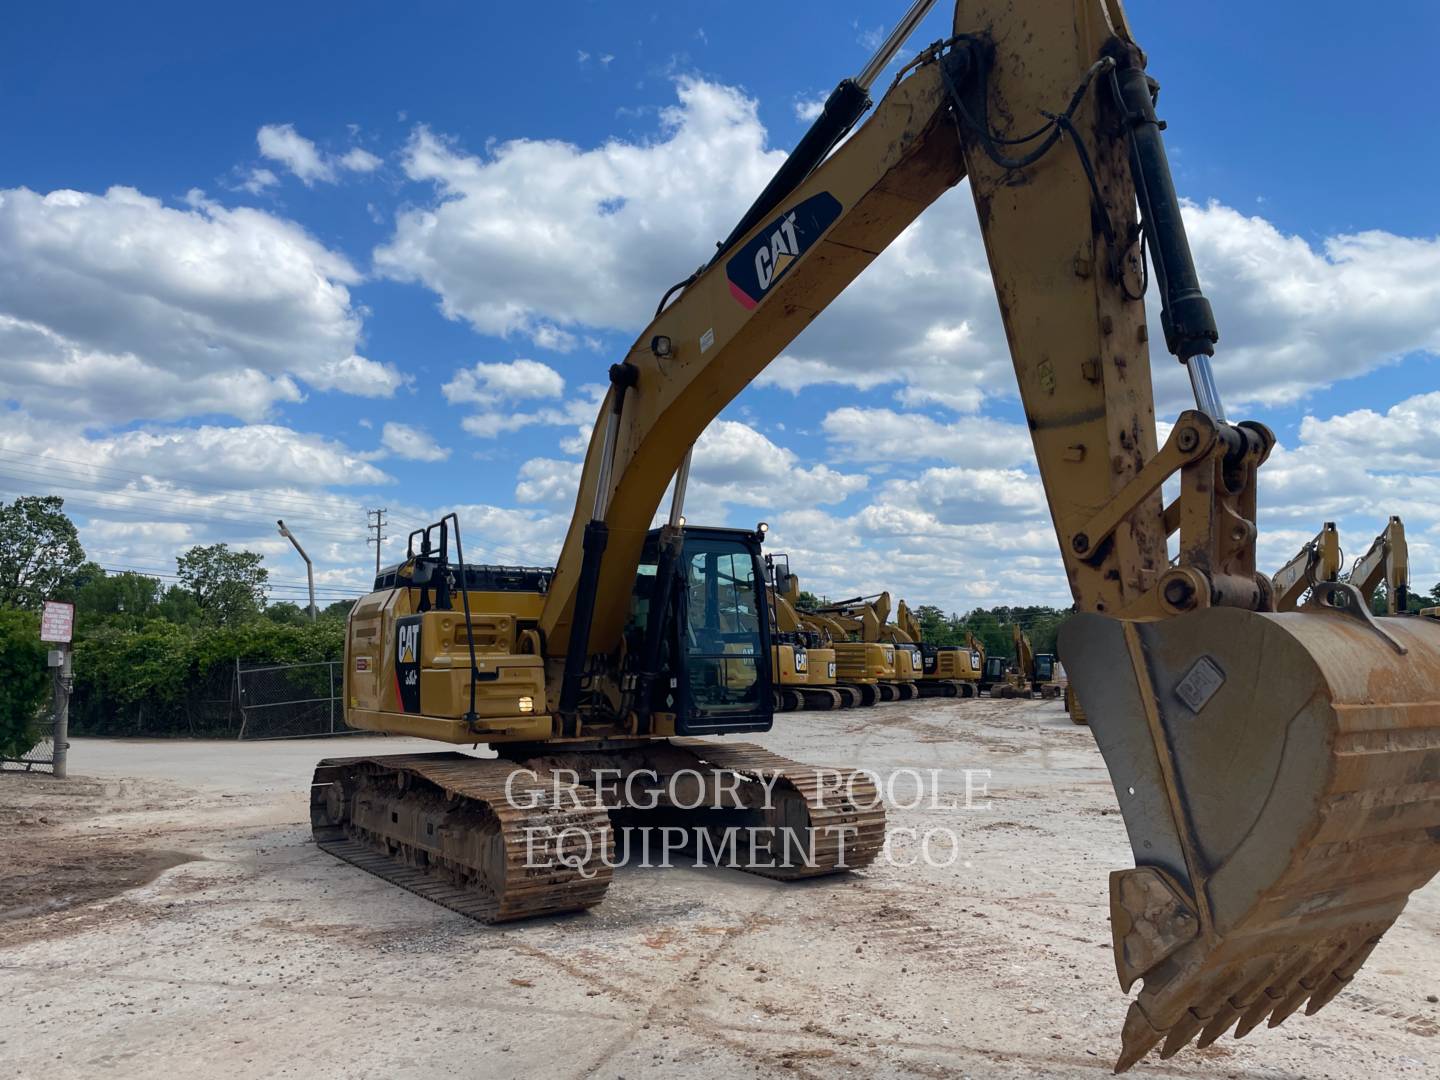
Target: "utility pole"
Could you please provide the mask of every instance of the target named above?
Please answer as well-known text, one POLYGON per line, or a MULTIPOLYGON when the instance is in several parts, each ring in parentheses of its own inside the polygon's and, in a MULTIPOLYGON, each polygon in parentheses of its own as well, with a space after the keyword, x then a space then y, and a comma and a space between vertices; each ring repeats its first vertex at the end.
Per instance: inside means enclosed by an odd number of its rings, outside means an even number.
POLYGON ((317 614, 313 573, 313 565, 310 559, 293 534, 282 520, 276 520, 280 534, 289 540, 306 565, 309 597, 309 609, 312 622, 316 620, 317 614))
POLYGON ((385 524, 386 507, 374 510, 368 511, 368 528, 374 535, 367 540, 367 544, 372 544, 376 547, 375 558, 375 571, 378 578, 380 572, 382 543, 387 538, 383 531, 385 524))
POLYGON ((71 642, 73 637, 74 604, 46 600, 43 605, 40 632, 42 642, 57 644, 58 648, 50 651, 48 663, 53 673, 52 772, 57 779, 64 779, 67 775, 69 702, 73 681, 71 642))

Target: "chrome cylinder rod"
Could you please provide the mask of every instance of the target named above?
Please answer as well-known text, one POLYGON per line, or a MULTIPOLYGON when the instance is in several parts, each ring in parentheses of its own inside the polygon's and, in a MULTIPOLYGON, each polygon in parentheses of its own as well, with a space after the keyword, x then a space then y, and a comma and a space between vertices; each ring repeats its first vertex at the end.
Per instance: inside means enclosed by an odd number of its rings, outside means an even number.
POLYGON ((916 0, 858 75, 854 81, 863 89, 868 90, 890 62, 920 22, 934 5, 935 0, 916 0))
POLYGON ((668 525, 673 528, 677 528, 681 526, 683 519, 683 511, 693 452, 693 445, 686 453, 675 476, 668 525))
POLYGON ((1226 423, 1223 407, 1214 379, 1209 355, 1198 354, 1189 358, 1186 363, 1197 408, 1208 416, 1218 424, 1226 423))

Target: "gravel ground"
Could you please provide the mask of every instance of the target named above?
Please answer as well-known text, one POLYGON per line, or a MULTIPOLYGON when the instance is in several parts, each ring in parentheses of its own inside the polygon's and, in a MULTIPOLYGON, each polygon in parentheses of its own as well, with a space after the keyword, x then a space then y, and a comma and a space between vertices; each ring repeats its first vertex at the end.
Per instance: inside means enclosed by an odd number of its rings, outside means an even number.
MULTIPOLYGON (((892 826, 954 831, 931 850, 950 866, 910 865, 910 846, 864 873, 789 886, 725 870, 620 868, 604 903, 587 914, 491 929, 467 921, 317 851, 307 839, 309 769, 323 755, 435 748, 406 739, 256 743, 75 740, 70 781, 0 776, 0 1077, 426 1077, 739 1076, 1070 1077, 1106 1075, 1113 1063, 1126 1002, 1116 986, 1106 913, 1106 873, 1132 862, 1103 766, 1089 736, 1051 702, 934 700, 854 712, 788 715, 759 743, 797 759, 882 770, 938 768, 944 800, 962 802, 969 769, 974 809, 891 809, 892 826)), ((1351 987, 1321 1015, 1135 1068, 1136 1076, 1306 1077, 1437 1076, 1440 1062, 1440 887, 1433 883, 1412 902, 1351 987)), ((908 779, 895 792, 905 802, 915 786, 908 779)))

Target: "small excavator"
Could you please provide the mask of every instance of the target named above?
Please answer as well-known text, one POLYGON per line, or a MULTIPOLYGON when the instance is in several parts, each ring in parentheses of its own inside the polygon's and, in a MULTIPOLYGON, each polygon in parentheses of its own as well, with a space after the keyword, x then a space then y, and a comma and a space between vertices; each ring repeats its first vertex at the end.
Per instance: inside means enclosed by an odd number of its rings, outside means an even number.
POLYGON ((975 647, 973 636, 967 646, 933 644, 924 641, 921 624, 903 599, 897 605, 895 624, 887 624, 884 630, 899 640, 915 644, 920 652, 921 668, 917 682, 920 696, 977 697, 983 662, 981 652, 975 647))
POLYGON ((1367 605, 1373 609, 1378 588, 1383 582, 1385 586, 1383 614, 1392 616, 1408 614, 1409 598, 1409 575, 1408 550, 1402 521, 1399 516, 1391 516, 1382 532, 1376 537, 1368 551, 1356 559, 1347 578, 1348 582, 1356 588, 1367 605))
POLYGON ((343 692, 348 726, 467 747, 487 743, 498 759, 453 752, 334 758, 318 764, 310 796, 313 834, 325 851, 475 919, 498 921, 582 910, 603 900, 615 846, 609 792, 639 787, 667 821, 693 826, 698 843, 738 826, 788 842, 734 841, 727 862, 783 881, 866 867, 882 849, 885 825, 873 782, 859 769, 821 770, 727 738, 772 727, 774 678, 761 528, 692 527, 682 517, 691 448, 706 426, 904 231, 940 197, 973 199, 1061 559, 1080 612, 1063 626, 1059 648, 1113 783, 1136 863, 1109 876, 1115 970, 1125 992, 1143 980, 1122 1026, 1119 1071, 1161 1046, 1161 1056, 1321 1009, 1347 986, 1415 891, 1440 870, 1440 622, 1374 616, 1352 582, 1317 582, 1298 611, 1276 612, 1271 579, 1256 569, 1256 494, 1275 436, 1261 423, 1228 419, 1210 365, 1220 333, 1196 272, 1156 110, 1158 88, 1119 0, 957 0, 952 34, 900 65, 876 101, 869 94, 931 1, 918 0, 861 72, 841 82, 787 160, 719 247, 661 298, 654 318, 615 366, 584 461, 573 518, 554 572, 467 565, 455 514, 411 534, 404 562, 385 572, 349 615, 343 692), (1195 400, 1157 442, 1145 294, 1159 295, 1159 341, 1186 368, 1195 400), (673 480, 669 517, 650 527, 673 480))
POLYGON ((1305 544, 1289 562, 1271 577, 1276 611, 1295 611, 1305 593, 1321 582, 1332 583, 1339 580, 1343 566, 1343 555, 1335 522, 1325 522, 1317 535, 1305 544))

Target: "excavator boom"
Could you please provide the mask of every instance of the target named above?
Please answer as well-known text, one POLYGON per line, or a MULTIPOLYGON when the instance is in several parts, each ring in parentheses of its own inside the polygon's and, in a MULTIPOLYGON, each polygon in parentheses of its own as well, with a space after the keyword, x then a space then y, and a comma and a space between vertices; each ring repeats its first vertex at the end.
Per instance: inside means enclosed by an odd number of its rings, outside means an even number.
POLYGON ((1382 583, 1386 586, 1385 605, 1387 615, 1405 614, 1408 610, 1408 587, 1409 583, 1408 550, 1403 523, 1399 516, 1391 516, 1385 528, 1376 538, 1367 552, 1356 560, 1347 580, 1356 587, 1367 604, 1372 603, 1377 589, 1382 583))
POLYGON ((1339 579, 1343 559, 1337 530, 1334 522, 1326 522, 1319 533, 1310 541, 1283 567, 1272 576, 1272 584, 1275 596, 1276 611, 1294 611, 1306 591, 1319 582, 1333 582, 1339 579))

